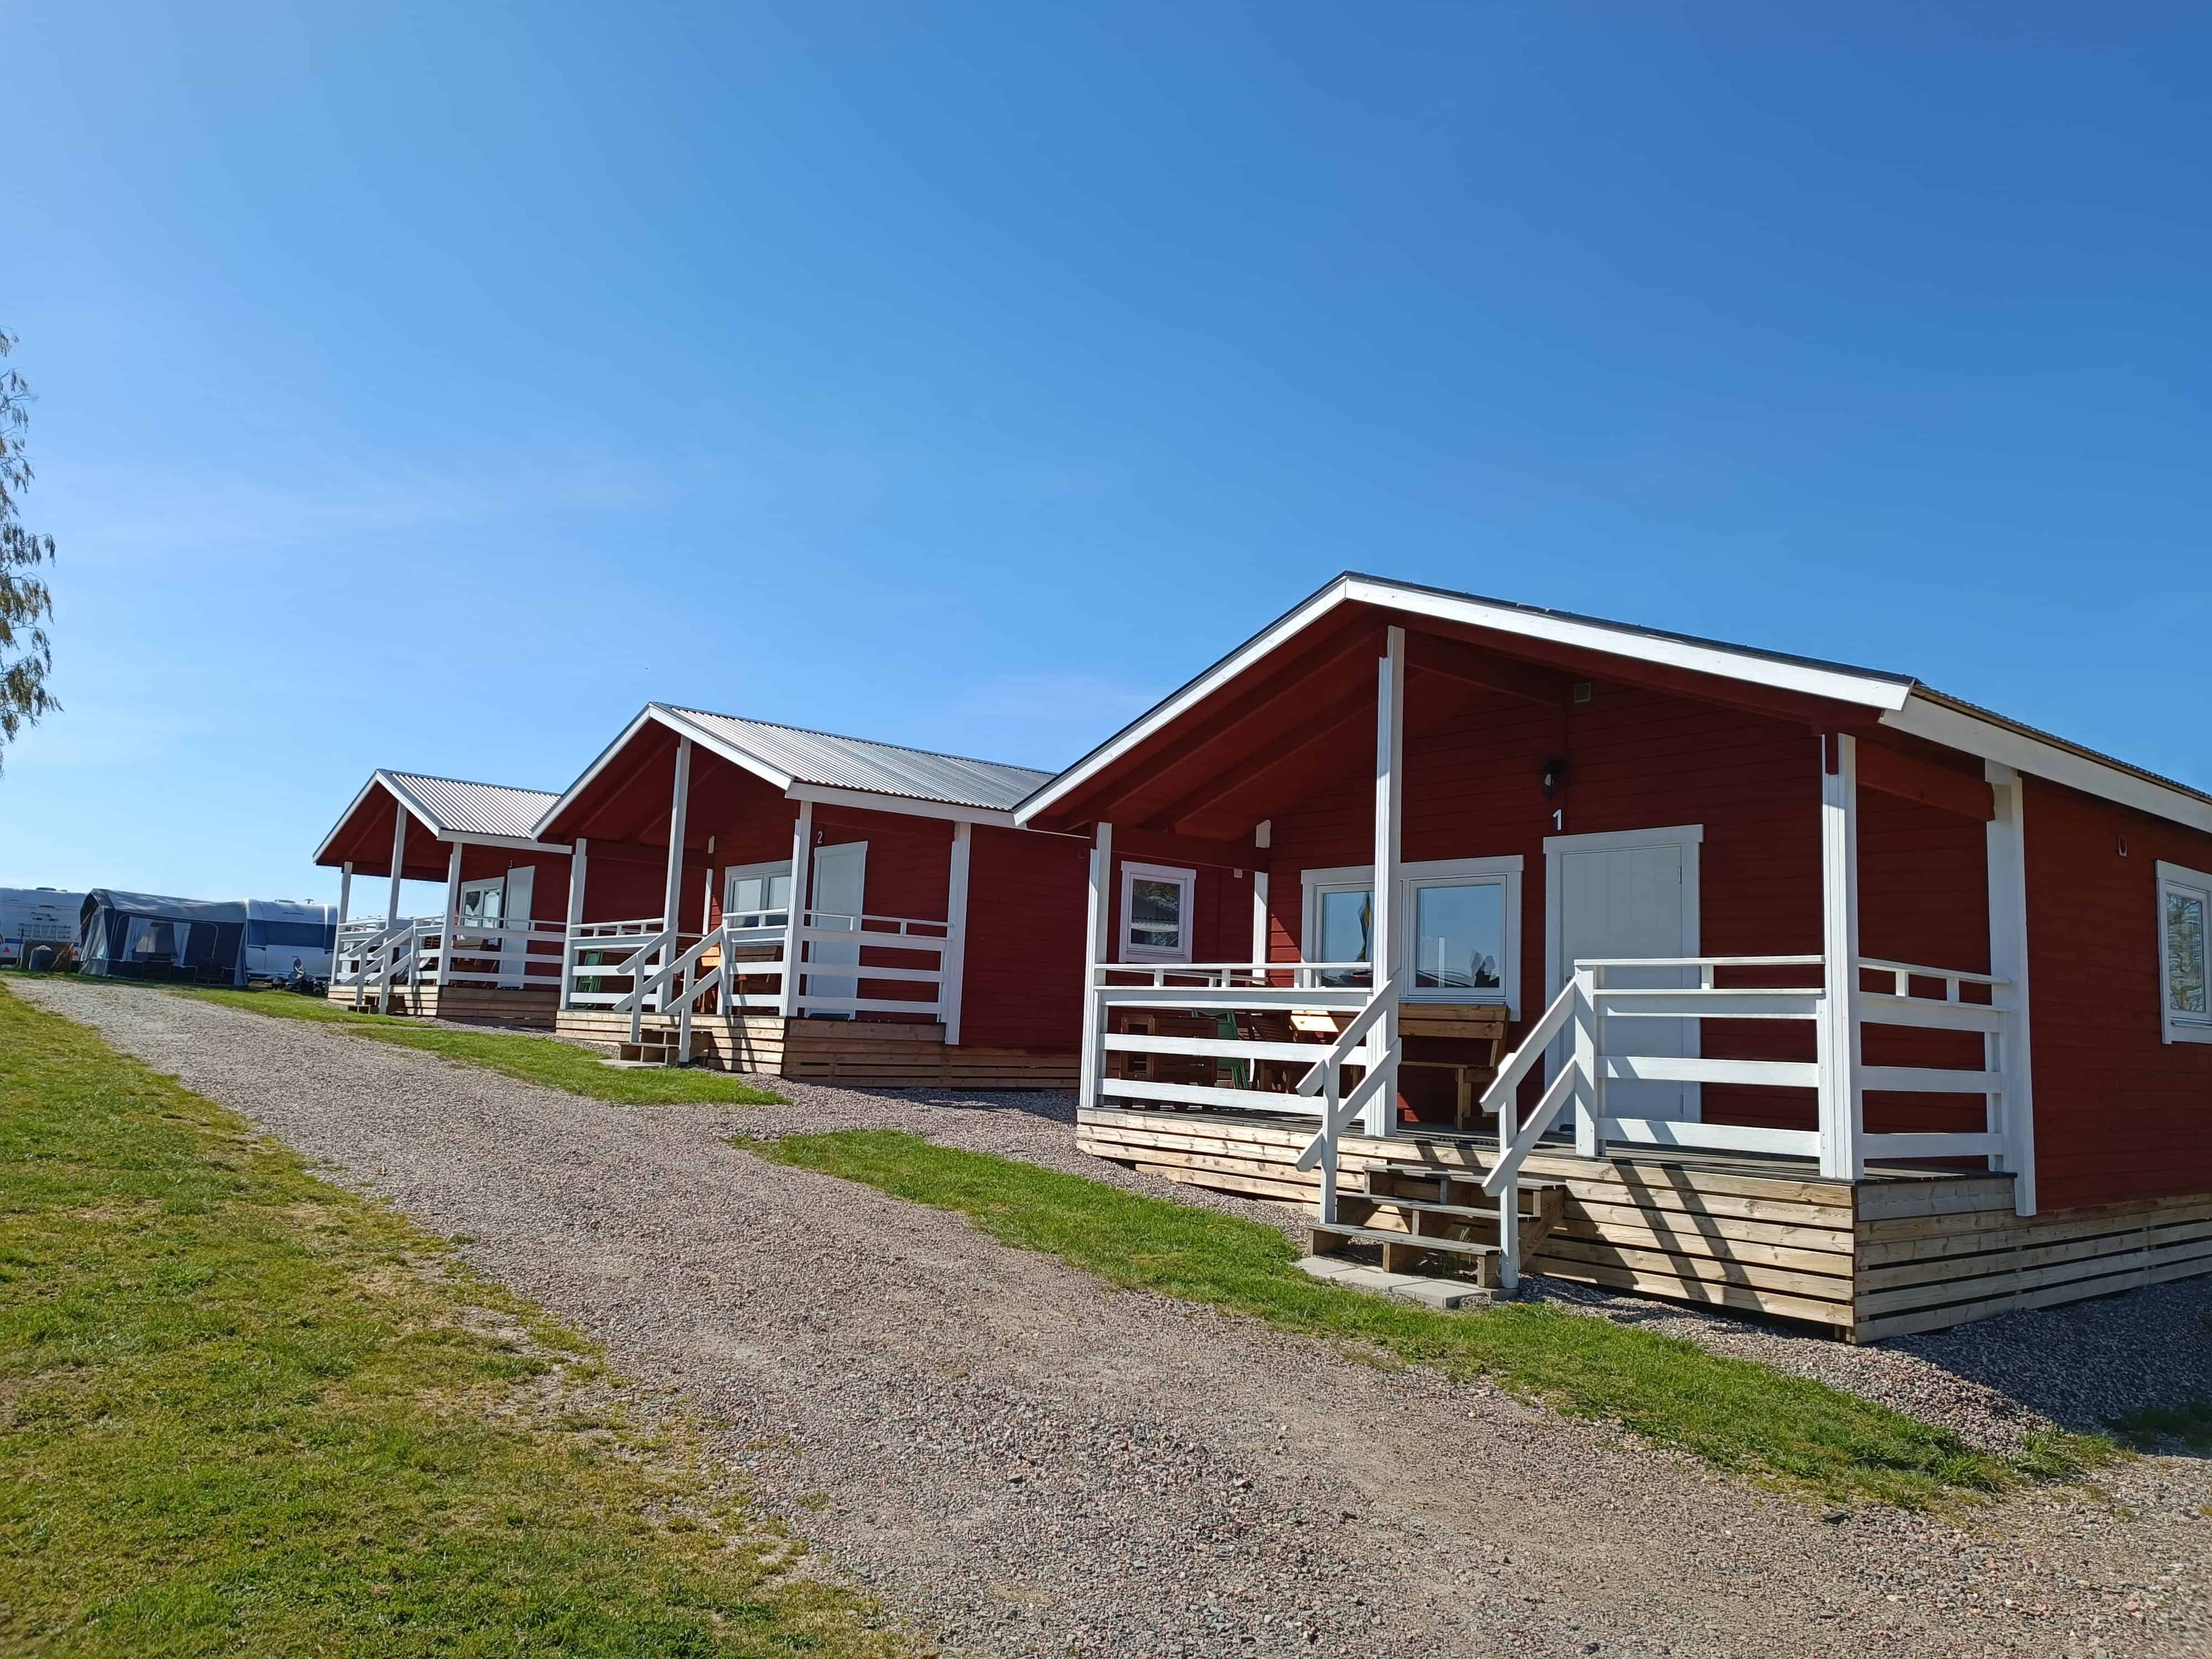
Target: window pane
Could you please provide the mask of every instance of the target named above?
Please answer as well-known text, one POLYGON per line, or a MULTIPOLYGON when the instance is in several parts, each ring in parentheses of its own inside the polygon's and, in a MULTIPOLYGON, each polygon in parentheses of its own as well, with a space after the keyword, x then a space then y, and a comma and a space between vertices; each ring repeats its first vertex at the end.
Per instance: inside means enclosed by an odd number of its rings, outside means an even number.
MULTIPOLYGON (((1371 962, 1371 895, 1364 890, 1323 892, 1320 896, 1319 960, 1331 963, 1371 962)), ((1322 974, 1322 983, 1330 986, 1358 986, 1370 983, 1370 974, 1362 969, 1340 969, 1322 974)))
POLYGON ((2170 1010, 2179 1014, 2205 1015, 2208 1012, 2208 953, 2206 897, 2202 893, 2169 889, 2166 893, 2167 978, 2170 1010))
POLYGON ((1162 949, 1180 949, 1182 945, 1182 908, 1183 888, 1180 882, 1134 877, 1131 882, 1130 942, 1137 945, 1162 949))
POLYGON ((1502 988, 1503 923, 1503 889, 1498 884, 1487 882, 1462 885, 1430 885, 1417 889, 1415 904, 1415 988, 1494 991, 1502 988))

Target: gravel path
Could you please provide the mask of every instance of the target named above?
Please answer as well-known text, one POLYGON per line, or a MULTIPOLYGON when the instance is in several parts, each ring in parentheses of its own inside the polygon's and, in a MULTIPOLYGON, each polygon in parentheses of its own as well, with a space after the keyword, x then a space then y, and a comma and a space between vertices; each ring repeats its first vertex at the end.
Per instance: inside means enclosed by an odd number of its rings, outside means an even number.
POLYGON ((956 1217, 753 1158, 727 1146, 728 1133, 883 1124, 1094 1175, 1051 1098, 885 1097, 787 1085, 787 1108, 611 1107, 311 1025, 97 982, 46 981, 10 988, 85 1022, 441 1232, 471 1236, 471 1261, 602 1340, 626 1371, 688 1398, 762 1502, 960 1654, 1449 1656, 1614 1654, 2202 1655, 2212 1647, 2212 1480, 2202 1459, 2145 1458, 2118 1468, 2100 1490, 2048 1490, 1941 1521, 1871 1510, 1840 1516, 1717 1475, 1697 1462, 1474 1386, 1349 1362, 1326 1346, 1151 1296, 1113 1291, 1049 1258, 996 1246, 956 1217))

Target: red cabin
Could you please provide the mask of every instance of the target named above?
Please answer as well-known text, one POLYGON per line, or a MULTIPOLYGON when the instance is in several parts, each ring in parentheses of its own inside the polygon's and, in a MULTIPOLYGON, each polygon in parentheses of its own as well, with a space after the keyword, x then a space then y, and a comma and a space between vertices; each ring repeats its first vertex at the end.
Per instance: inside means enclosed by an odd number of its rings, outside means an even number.
POLYGON ((2212 797, 1933 691, 1910 677, 1777 654, 1366 576, 1338 579, 1025 800, 1017 820, 1092 842, 1079 1134, 1088 1150, 1177 1179, 1310 1206, 1319 1253, 1379 1246, 1384 1267, 1457 1266, 1507 1285, 1519 1268, 1826 1323, 1857 1339, 1918 1330, 2212 1270, 2212 1027, 2206 984, 2212 797))
POLYGON ((536 834, 574 847, 567 978, 558 1029, 629 1054, 872 1086, 1066 1087, 1073 1083, 1081 1017, 1085 841, 1016 828, 1012 808, 1048 777, 1042 772, 656 703, 648 706, 539 820, 536 834))
POLYGON ((533 827, 556 798, 546 792, 380 769, 361 790, 316 853, 316 864, 342 869, 338 933, 329 991, 331 1000, 387 1013, 550 1027, 557 1007, 570 874, 569 848, 537 839, 533 827), (410 917, 399 915, 402 879, 444 882, 447 892, 441 915, 410 917), (388 901, 380 916, 349 919, 356 874, 388 878, 388 901))

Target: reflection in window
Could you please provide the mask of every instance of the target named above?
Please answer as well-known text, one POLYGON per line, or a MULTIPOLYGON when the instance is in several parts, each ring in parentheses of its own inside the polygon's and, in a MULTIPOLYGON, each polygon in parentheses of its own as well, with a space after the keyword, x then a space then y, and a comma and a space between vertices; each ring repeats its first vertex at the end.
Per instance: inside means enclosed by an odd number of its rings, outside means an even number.
POLYGON ((728 884, 725 921, 737 928, 781 927, 787 925, 792 878, 788 869, 779 872, 732 875, 728 884))
POLYGON ((2170 887, 2166 893, 2166 974, 2169 1011, 2179 1014, 2205 1016, 2212 1008, 2208 1003, 2208 938, 2206 899, 2203 894, 2170 887))
POLYGON ((1129 945, 1141 950, 1180 952, 1182 948, 1182 902, 1186 888, 1180 881, 1135 877, 1130 882, 1129 945))
MULTIPOLYGON (((1365 890, 1325 890, 1319 895, 1321 961, 1335 963, 1371 962, 1372 926, 1371 893, 1365 890)), ((1365 986, 1372 981, 1368 970, 1340 968, 1325 971, 1319 975, 1322 985, 1337 987, 1365 986)))
POLYGON ((1425 885, 1416 888, 1414 910, 1414 987, 1418 989, 1459 989, 1495 991, 1502 988, 1501 963, 1504 952, 1504 894, 1502 885, 1493 881, 1477 884, 1425 885))

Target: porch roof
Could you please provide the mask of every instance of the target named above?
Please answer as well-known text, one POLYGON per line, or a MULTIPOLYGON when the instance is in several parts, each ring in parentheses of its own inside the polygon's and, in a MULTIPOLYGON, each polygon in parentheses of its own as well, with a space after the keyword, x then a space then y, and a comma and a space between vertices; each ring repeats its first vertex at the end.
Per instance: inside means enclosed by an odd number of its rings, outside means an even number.
POLYGON ((1302 678, 1317 684, 1329 635, 1352 636, 1358 617, 1445 632, 1541 672, 1607 670, 1623 678, 1671 684, 1694 696, 1700 682, 1725 695, 1730 687, 1802 712, 1825 727, 1880 726, 2063 784, 2197 829, 2212 831, 2212 794, 1935 690, 1910 675, 1757 648, 1349 571, 1330 582, 1021 801, 1013 815, 1022 826, 1066 830, 1085 820, 1084 801, 1127 767, 1142 767, 1145 749, 1214 697, 1238 685, 1240 697, 1292 695, 1302 678), (1267 672, 1309 656, 1317 671, 1269 690, 1267 672))
POLYGON ((886 811, 939 808, 1010 824, 1012 806, 1052 776, 1045 771, 653 702, 558 799, 549 798, 533 828, 543 835, 587 793, 623 750, 647 727, 657 726, 694 742, 794 798, 805 793, 824 799, 841 792, 887 798, 872 804, 886 811))
MULTIPOLYGON (((379 769, 358 792, 318 848, 314 861, 320 866, 345 862, 343 846, 361 838, 355 821, 379 794, 400 805, 436 840, 568 849, 558 843, 540 843, 533 834, 534 827, 556 798, 550 792, 379 769)), ((380 813, 368 836, 369 843, 383 852, 390 845, 389 813, 380 813)))

